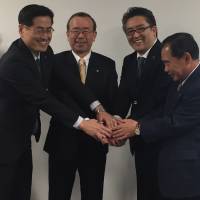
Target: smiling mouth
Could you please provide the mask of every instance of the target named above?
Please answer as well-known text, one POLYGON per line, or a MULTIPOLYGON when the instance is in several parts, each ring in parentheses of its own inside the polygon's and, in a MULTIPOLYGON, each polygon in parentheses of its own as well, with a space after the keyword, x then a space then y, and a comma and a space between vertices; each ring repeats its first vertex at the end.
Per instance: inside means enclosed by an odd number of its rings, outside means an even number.
POLYGON ((141 40, 135 40, 134 42, 135 44, 139 44, 143 43, 143 40, 139 39, 141 40))
POLYGON ((49 40, 42 40, 38 41, 39 44, 43 46, 49 45, 49 40))

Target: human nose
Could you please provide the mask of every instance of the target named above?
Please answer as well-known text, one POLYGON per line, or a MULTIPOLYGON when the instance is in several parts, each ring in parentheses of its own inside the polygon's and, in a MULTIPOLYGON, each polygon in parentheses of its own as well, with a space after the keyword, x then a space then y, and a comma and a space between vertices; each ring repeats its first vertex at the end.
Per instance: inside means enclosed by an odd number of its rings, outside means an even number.
POLYGON ((49 32, 44 32, 40 37, 44 39, 47 39, 52 37, 52 34, 47 33, 49 32))
POLYGON ((79 31, 78 35, 76 36, 79 37, 84 37, 84 31, 79 31))
POLYGON ((138 38, 141 34, 136 31, 135 30, 132 34, 132 36, 137 38, 137 36, 138 38))

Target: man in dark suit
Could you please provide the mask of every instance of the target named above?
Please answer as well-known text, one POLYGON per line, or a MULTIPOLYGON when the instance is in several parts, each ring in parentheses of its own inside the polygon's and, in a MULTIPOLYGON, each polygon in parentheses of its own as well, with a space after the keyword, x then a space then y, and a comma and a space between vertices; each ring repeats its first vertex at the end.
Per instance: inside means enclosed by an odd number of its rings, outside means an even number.
MULTIPOLYGON (((85 120, 77 113, 68 108, 53 97, 48 90, 48 80, 51 72, 52 64, 52 51, 49 45, 52 36, 53 12, 49 9, 43 6, 35 5, 28 5, 21 10, 18 17, 20 38, 13 42, 6 53, 2 57, 0 63, 0 152, 0 199, 5 200, 26 200, 30 199, 32 171, 31 138, 33 132, 39 140, 40 133, 39 108, 53 116, 66 126, 71 127, 75 126, 84 130, 87 134, 100 139, 103 133, 108 134, 110 130, 102 126, 95 120, 85 120), (39 63, 36 59, 40 59, 39 63)), ((97 99, 89 95, 82 95, 79 91, 79 87, 85 89, 79 84, 73 84, 72 86, 74 93, 76 90, 77 96, 82 99, 88 106, 97 99)), ((69 84, 66 80, 65 85, 69 84)))
MULTIPOLYGON (((199 188, 200 182, 200 173, 199 169, 200 165, 200 94, 200 85, 199 47, 191 34, 185 33, 177 33, 168 37, 163 41, 161 54, 162 60, 165 66, 165 71, 173 78, 174 82, 169 91, 165 107, 163 117, 156 118, 149 116, 149 118, 140 120, 138 122, 133 121, 132 134, 134 134, 134 126, 139 128, 141 137, 143 138, 146 143, 153 144, 156 142, 160 145, 157 174, 158 172, 158 182, 161 195, 160 200, 200 200, 200 192, 199 188)), ((118 138, 123 139, 122 133, 118 138)))
MULTIPOLYGON (((157 31, 156 22, 153 13, 147 9, 139 7, 131 7, 124 15, 122 21, 125 34, 130 45, 135 51, 135 52, 125 57, 124 59, 121 78, 118 95, 116 101, 115 114, 116 114, 123 118, 126 116, 131 106, 130 118, 137 120, 144 118, 153 112, 156 114, 164 104, 167 91, 170 80, 168 76, 164 71, 164 67, 160 57, 161 45, 157 37, 157 31)), ((147 143, 139 136, 135 137, 131 137, 133 135, 129 131, 132 127, 132 121, 128 119, 114 129, 114 135, 119 133, 117 132, 124 128, 129 134, 126 138, 130 137, 130 145, 131 151, 135 156, 135 161, 137 181, 137 200, 148 200, 150 199, 157 200, 159 196, 157 181, 157 168, 158 146, 156 143, 152 145, 147 143)))
MULTIPOLYGON (((77 130, 64 127, 59 120, 52 118, 45 146, 45 150, 49 153, 49 200, 63 200, 70 199, 75 177, 76 171, 78 171, 80 179, 81 199, 84 200, 102 200, 104 175, 106 160, 106 154, 108 150, 108 145, 103 145, 99 142, 77 130)), ((74 75, 79 78, 79 82, 82 81, 85 87, 89 88, 96 98, 100 100, 106 111, 112 113, 112 105, 117 88, 117 75, 114 61, 109 58, 97 53, 91 51, 92 45, 96 37, 96 22, 89 14, 82 12, 78 12, 71 16, 67 24, 67 37, 72 50, 73 51, 65 51, 56 55, 56 62, 57 62, 55 70, 63 74, 67 74, 74 75), (85 76, 82 77, 79 63, 81 59, 84 59, 86 69, 85 70, 85 76)), ((51 88, 53 93, 59 100, 65 104, 69 104, 72 102, 71 106, 74 110, 92 118, 94 117, 93 113, 89 110, 84 102, 82 102, 80 98, 75 98, 71 99, 72 95, 70 94, 60 78, 56 76, 54 76, 51 83, 51 88)), ((105 112, 101 112, 101 114, 105 114, 105 112)))

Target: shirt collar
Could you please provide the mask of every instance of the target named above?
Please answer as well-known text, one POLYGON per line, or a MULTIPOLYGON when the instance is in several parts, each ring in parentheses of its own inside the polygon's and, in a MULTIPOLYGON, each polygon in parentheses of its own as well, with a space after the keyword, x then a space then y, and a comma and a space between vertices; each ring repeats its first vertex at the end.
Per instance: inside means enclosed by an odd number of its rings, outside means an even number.
POLYGON ((31 52, 35 60, 39 59, 40 61, 40 53, 37 55, 36 55, 32 52, 31 52))
POLYGON ((197 65, 187 77, 180 83, 181 85, 182 87, 188 79, 194 72, 198 67, 200 65, 200 61, 197 65))
MULTIPOLYGON (((91 51, 84 57, 82 58, 85 60, 86 66, 88 66, 90 57, 91 55, 91 51)), ((72 54, 73 54, 77 62, 78 63, 80 59, 80 56, 78 55, 72 50, 72 54)))
POLYGON ((157 41, 157 39, 156 39, 153 44, 151 48, 149 49, 142 55, 137 52, 137 58, 140 57, 147 58, 148 55, 151 49, 155 44, 157 41))

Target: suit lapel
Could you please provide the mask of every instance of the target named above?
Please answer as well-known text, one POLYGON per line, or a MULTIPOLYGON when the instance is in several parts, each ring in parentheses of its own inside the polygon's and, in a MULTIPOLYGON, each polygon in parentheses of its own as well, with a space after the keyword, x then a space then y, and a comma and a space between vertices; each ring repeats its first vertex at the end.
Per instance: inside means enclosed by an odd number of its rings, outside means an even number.
MULTIPOLYGON (((44 78, 42 77, 41 76, 41 75, 38 69, 37 63, 36 63, 34 58, 31 52, 20 38, 18 41, 17 39, 18 44, 17 42, 18 48, 20 48, 20 52, 21 51, 23 52, 23 56, 26 60, 28 64, 29 63, 30 64, 26 66, 31 69, 34 73, 35 75, 36 73, 39 79, 44 78)), ((44 73, 42 68, 41 67, 42 73, 44 73)), ((42 66, 42 61, 41 64, 42 66)))
POLYGON ((91 53, 91 55, 89 61, 87 72, 86 81, 86 85, 89 85, 94 83, 94 81, 96 82, 99 77, 101 77, 103 81, 103 67, 97 64, 99 62, 96 59, 96 55, 95 57, 94 53, 91 53))
POLYGON ((196 84, 196 80, 198 80, 200 75, 200 67, 198 66, 196 70, 191 75, 188 79, 179 90, 177 90, 179 83, 174 83, 170 90, 167 100, 166 107, 166 113, 173 112, 173 111, 181 100, 184 94, 188 91, 194 88, 197 83, 196 84))
POLYGON ((69 52, 65 52, 69 55, 66 55, 65 60, 67 62, 65 62, 67 66, 68 67, 69 67, 71 72, 72 72, 78 77, 80 77, 79 68, 78 64, 73 54, 72 55, 72 51, 67 51, 69 52))
POLYGON ((48 83, 48 81, 50 74, 50 68, 52 67, 50 67, 48 62, 46 61, 48 61, 46 55, 41 54, 40 57, 40 74, 41 80, 43 84, 43 85, 47 87, 48 83))
POLYGON ((141 82, 146 82, 143 80, 149 80, 150 77, 152 77, 152 74, 155 74, 156 66, 158 66, 158 64, 157 64, 160 60, 160 51, 161 45, 159 41, 157 41, 151 49, 148 55, 145 63, 143 67, 143 71, 141 79, 141 82))
POLYGON ((177 82, 175 82, 171 87, 169 91, 167 101, 166 99, 165 112, 166 114, 170 114, 173 113, 174 110, 176 106, 181 98, 183 94, 182 90, 177 90, 179 83, 177 82))

